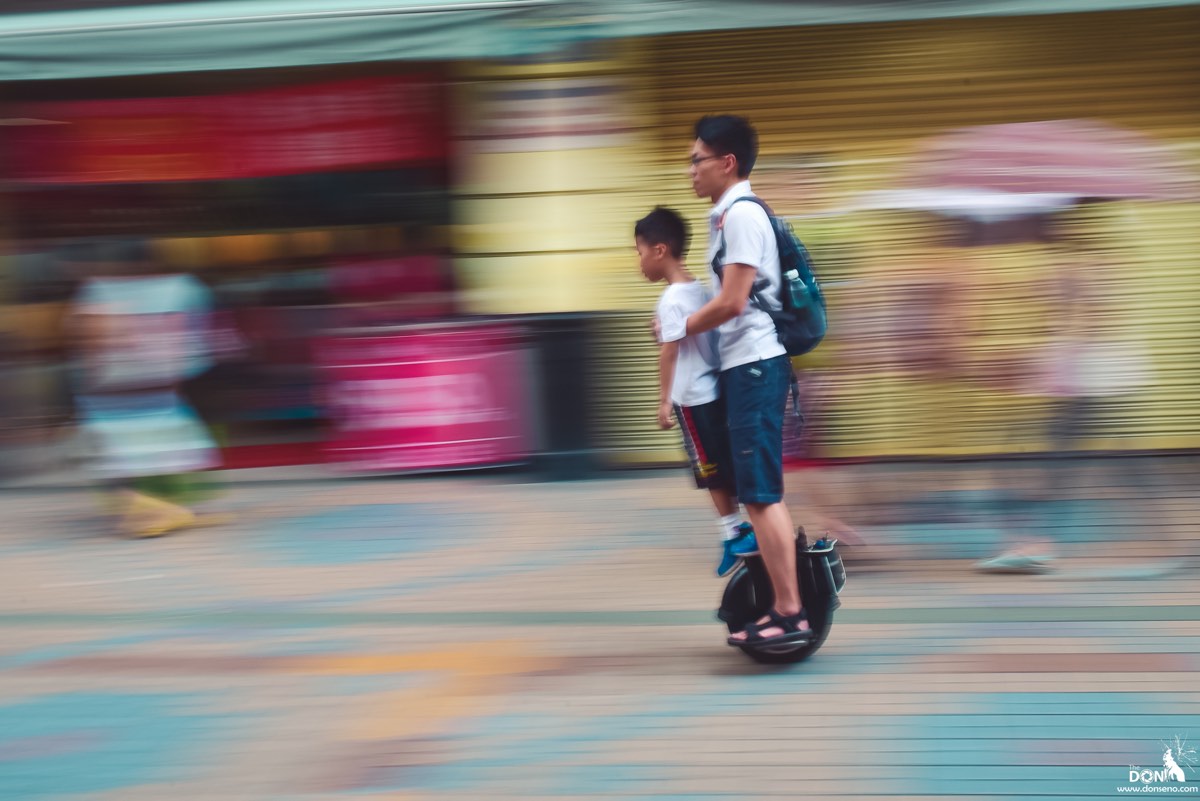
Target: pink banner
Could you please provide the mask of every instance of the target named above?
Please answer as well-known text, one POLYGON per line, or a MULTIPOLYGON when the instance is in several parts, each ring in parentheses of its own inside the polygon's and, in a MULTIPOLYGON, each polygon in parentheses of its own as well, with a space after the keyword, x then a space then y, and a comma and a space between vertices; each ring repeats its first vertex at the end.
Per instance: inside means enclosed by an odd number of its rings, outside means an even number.
POLYGON ((327 376, 327 401, 337 428, 326 447, 329 460, 367 471, 397 471, 492 465, 523 461, 530 453, 527 352, 515 330, 481 326, 397 333, 391 335, 332 339, 318 345, 318 356, 327 376))

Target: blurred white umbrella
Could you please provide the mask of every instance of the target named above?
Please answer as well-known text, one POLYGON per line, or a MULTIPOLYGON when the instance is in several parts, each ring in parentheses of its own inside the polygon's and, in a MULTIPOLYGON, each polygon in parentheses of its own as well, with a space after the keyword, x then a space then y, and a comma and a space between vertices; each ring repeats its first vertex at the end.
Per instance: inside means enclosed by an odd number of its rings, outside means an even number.
POLYGON ((1004 221, 1054 212, 1071 206, 1080 200, 1080 196, 1066 193, 1028 193, 948 188, 906 189, 872 191, 858 196, 847 210, 914 210, 925 211, 987 223, 1004 221))

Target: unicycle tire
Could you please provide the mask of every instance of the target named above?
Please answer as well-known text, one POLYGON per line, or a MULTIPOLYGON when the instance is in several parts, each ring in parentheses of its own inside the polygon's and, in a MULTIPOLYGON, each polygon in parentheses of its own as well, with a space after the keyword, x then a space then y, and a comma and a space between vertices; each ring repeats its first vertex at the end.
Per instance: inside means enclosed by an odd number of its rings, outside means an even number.
MULTIPOLYGON (((825 575, 827 558, 835 564, 837 571, 841 571, 840 559, 833 548, 816 553, 807 550, 801 541, 797 550, 797 570, 801 594, 813 637, 804 643, 770 647, 736 646, 751 659, 762 664, 792 664, 802 662, 814 654, 823 645, 832 627, 833 613, 840 604, 836 595, 844 583, 844 572, 832 580, 825 575)), ((743 630, 747 624, 764 616, 774 603, 765 566, 759 556, 747 557, 728 582, 717 615, 726 625, 731 634, 743 630)))

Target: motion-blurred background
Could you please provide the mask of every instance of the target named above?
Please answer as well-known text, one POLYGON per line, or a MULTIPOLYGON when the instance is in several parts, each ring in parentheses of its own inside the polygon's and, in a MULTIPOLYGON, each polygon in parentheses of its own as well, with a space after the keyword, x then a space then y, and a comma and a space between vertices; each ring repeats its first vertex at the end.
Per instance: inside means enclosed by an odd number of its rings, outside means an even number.
POLYGON ((792 461, 1195 449, 1200 443, 1200 347, 1196 173, 1200 160, 1200 17, 1194 4, 1101 2, 935 3, 500 2, 460 3, 223 0, 201 4, 14 0, 0 19, 0 279, 0 470, 58 470, 75 458, 71 366, 77 350, 64 321, 84 279, 98 275, 190 273, 213 293, 212 367, 188 382, 185 393, 220 441, 225 468, 337 462, 364 469, 407 470, 541 461, 569 474, 683 459, 675 434, 654 428, 655 359, 646 321, 659 289, 643 284, 632 255, 632 222, 657 203, 679 208, 693 221, 692 270, 701 275, 706 205, 691 196, 685 170, 693 120, 706 112, 743 113, 759 127, 762 153, 752 183, 813 250, 831 307, 831 337, 800 364, 809 426, 788 441, 792 461))

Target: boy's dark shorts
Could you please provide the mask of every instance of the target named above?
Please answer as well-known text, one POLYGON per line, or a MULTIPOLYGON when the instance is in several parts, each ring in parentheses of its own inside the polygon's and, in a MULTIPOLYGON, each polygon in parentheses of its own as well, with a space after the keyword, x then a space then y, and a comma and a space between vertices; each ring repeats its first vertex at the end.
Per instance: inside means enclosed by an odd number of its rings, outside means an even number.
POLYGON ((721 373, 721 393, 727 407, 730 450, 738 498, 742 503, 771 504, 783 501, 782 441, 783 437, 783 423, 791 374, 790 359, 785 355, 734 367, 721 373))
POLYGON ((725 489, 732 493, 735 486, 729 447, 726 406, 723 399, 719 398, 709 403, 691 407, 673 406, 678 421, 697 487, 701 489, 725 489))

